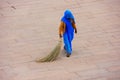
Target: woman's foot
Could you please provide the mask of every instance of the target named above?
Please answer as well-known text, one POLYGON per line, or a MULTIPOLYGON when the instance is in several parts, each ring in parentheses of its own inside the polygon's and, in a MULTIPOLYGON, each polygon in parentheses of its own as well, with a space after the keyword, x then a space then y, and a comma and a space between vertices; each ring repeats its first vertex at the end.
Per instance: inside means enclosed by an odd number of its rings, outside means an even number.
POLYGON ((70 57, 70 54, 67 54, 66 57, 70 57))

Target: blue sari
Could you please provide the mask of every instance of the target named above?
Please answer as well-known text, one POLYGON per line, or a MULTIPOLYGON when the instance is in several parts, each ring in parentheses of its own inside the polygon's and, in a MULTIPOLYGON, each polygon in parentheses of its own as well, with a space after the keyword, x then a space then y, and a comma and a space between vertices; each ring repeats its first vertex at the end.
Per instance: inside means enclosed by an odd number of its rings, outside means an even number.
POLYGON ((70 10, 66 10, 64 13, 64 15, 61 20, 62 21, 66 24, 66 26, 65 31, 63 35, 64 47, 68 55, 69 53, 71 56, 72 50, 72 41, 74 37, 74 29, 72 25, 72 24, 69 19, 70 19, 70 18, 74 20, 75 23, 75 21, 74 17, 71 11, 70 10))

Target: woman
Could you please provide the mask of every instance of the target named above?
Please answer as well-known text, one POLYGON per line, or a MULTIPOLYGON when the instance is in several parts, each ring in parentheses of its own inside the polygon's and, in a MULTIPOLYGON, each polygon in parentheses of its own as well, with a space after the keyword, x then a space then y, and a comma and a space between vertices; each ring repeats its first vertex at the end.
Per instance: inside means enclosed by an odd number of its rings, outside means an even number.
POLYGON ((75 19, 71 11, 67 9, 64 13, 64 15, 61 20, 61 22, 59 28, 59 36, 61 39, 63 35, 64 47, 65 51, 66 49, 67 55, 65 56, 69 57, 70 57, 70 56, 72 53, 72 41, 74 37, 74 30, 76 34, 77 33, 77 29, 75 23, 75 19))

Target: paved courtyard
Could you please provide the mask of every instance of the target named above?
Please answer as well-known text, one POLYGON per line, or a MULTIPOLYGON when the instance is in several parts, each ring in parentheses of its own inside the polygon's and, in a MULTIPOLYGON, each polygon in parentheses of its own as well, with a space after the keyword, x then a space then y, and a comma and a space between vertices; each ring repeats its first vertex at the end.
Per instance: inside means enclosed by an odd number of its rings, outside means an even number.
POLYGON ((120 80, 120 0, 0 0, 0 80, 120 80), (76 23, 78 31, 73 42, 73 53, 70 58, 66 57, 62 47, 61 53, 56 61, 48 63, 36 63, 35 60, 39 58, 43 57, 49 53, 55 46, 58 42, 59 39, 58 34, 58 29, 60 22, 62 16, 65 9, 71 9, 76 19, 76 23))

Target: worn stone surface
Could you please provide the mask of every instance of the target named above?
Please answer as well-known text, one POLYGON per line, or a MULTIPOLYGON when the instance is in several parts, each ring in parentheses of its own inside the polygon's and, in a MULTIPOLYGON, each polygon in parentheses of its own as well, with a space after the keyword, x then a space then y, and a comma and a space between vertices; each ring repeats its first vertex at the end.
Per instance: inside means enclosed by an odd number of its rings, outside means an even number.
POLYGON ((120 0, 57 0, 59 1, 53 0, 0 0, 0 80, 120 80, 120 0), (78 31, 73 42, 73 53, 70 58, 65 57, 65 53, 62 47, 61 53, 56 61, 49 63, 36 63, 35 60, 44 56, 48 54, 54 47, 57 43, 59 38, 58 37, 58 30, 60 19, 63 15, 64 9, 71 9, 76 19, 76 23, 78 31))

